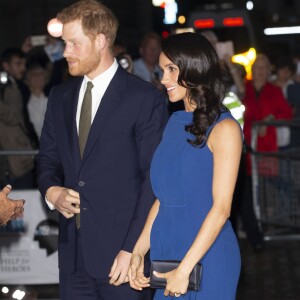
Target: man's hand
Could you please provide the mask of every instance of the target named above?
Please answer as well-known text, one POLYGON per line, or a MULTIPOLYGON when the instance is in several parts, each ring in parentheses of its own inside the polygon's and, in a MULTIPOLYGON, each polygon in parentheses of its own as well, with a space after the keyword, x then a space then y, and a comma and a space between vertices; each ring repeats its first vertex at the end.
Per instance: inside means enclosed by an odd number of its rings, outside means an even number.
POLYGON ((117 255, 111 268, 111 270, 109 276, 111 278, 109 282, 111 284, 118 286, 125 282, 128 282, 128 277, 127 275, 130 261, 131 257, 131 253, 123 250, 121 250, 118 255, 117 255))
POLYGON ((67 218, 73 217, 75 213, 76 214, 80 213, 80 198, 79 193, 71 189, 69 189, 62 187, 57 186, 53 186, 48 189, 46 195, 47 200, 61 213, 67 218))
POLYGON ((25 200, 14 200, 10 199, 7 197, 10 192, 12 188, 10 185, 5 186, 0 193, 0 226, 5 225, 6 225, 8 221, 16 219, 19 215, 21 215, 24 210, 23 205, 24 207, 25 200))

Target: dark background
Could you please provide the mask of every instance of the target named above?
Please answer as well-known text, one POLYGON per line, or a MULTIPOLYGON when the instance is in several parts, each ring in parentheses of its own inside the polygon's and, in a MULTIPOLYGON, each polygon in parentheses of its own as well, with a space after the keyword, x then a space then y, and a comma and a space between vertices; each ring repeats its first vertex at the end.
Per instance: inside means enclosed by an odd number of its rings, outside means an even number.
MULTIPOLYGON (((20 46, 25 37, 32 35, 42 35, 47 33, 46 28, 48 21, 56 16, 58 11, 76 1, 77 0, 0 0, 0 28, 1 36, 0 51, 2 52, 6 47, 13 46, 20 46)), ((264 27, 285 26, 293 26, 300 25, 300 1, 296 0, 253 0, 254 4, 254 9, 248 13, 252 23, 255 36, 255 47, 260 52, 264 52, 272 57, 290 54, 300 54, 300 34, 266 37, 263 33, 264 27)), ((108 6, 114 11, 120 22, 119 33, 119 38, 127 44, 129 52, 134 56, 138 54, 137 50, 139 41, 141 37, 145 32, 153 30, 161 34, 165 30, 170 31, 180 24, 169 26, 163 24, 163 9, 152 7, 152 0, 102 0, 102 2, 108 6)), ((205 0, 177 0, 179 11, 178 15, 184 14, 187 18, 190 12, 197 10, 202 11, 212 11, 221 10, 226 6, 228 11, 235 9, 241 9, 245 10, 246 0, 240 0, 225 1, 217 0, 213 1, 205 0)))

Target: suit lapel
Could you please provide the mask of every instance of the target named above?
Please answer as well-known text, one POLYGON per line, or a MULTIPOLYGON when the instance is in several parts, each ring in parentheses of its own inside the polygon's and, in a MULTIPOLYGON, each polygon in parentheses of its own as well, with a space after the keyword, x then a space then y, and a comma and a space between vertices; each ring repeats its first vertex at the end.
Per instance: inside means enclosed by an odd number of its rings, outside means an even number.
POLYGON ((103 97, 92 124, 89 134, 83 157, 83 162, 85 161, 93 147, 96 142, 101 135, 109 119, 114 112, 118 107, 120 102, 123 98, 122 95, 124 95, 124 90, 127 84, 127 73, 119 67, 116 73, 112 79, 103 97))
POLYGON ((65 124, 67 131, 67 136, 69 141, 70 153, 75 167, 77 171, 79 169, 81 157, 80 159, 80 152, 79 148, 77 128, 76 121, 76 115, 79 93, 82 81, 83 78, 78 78, 68 91, 64 95, 64 99, 65 101, 64 106, 64 110, 65 124))

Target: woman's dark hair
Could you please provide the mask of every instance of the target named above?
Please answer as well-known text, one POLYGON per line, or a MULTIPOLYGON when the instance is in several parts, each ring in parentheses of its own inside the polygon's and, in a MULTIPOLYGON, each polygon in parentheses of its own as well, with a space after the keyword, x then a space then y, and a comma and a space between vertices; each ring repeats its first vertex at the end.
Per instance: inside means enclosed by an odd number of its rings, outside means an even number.
POLYGON ((184 33, 180 34, 171 35, 162 42, 162 51, 179 69, 178 84, 186 88, 188 97, 196 107, 193 113, 193 123, 186 125, 185 129, 195 136, 195 140, 187 140, 192 145, 198 147, 203 147, 205 143, 207 128, 211 125, 219 118, 222 109, 225 109, 222 103, 225 93, 225 86, 222 79, 224 73, 215 49, 207 39, 201 35, 196 33, 184 33))

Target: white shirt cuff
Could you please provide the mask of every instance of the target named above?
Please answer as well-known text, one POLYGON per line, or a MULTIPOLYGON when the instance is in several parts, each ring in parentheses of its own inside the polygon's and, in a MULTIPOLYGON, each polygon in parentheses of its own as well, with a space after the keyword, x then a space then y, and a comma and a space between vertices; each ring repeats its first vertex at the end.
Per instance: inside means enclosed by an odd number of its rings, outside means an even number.
POLYGON ((48 206, 50 210, 55 210, 55 208, 52 203, 49 202, 46 196, 45 197, 45 201, 48 206))

